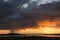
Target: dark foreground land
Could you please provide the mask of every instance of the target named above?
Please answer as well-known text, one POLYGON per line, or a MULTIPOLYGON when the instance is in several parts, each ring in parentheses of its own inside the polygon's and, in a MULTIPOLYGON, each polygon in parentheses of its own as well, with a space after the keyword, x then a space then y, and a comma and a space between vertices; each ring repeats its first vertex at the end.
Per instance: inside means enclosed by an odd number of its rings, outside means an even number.
POLYGON ((26 35, 28 36, 21 34, 22 35, 16 34, 12 35, 14 34, 9 34, 7 35, 0 35, 0 40, 60 40, 60 37, 53 37, 41 36, 30 36, 26 35))
POLYGON ((46 37, 40 37, 33 36, 29 37, 0 37, 0 40, 60 40, 60 38, 56 38, 46 37))
POLYGON ((48 37, 36 36, 23 36, 25 37, 21 36, 8 36, 4 37, 0 37, 0 40, 60 40, 60 37, 48 37))

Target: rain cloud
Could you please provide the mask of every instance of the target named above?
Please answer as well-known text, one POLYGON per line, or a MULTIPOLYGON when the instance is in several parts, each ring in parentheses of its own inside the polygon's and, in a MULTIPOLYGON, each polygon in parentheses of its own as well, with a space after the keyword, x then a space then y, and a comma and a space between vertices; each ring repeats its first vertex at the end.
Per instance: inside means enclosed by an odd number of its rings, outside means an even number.
POLYGON ((21 28, 35 28, 37 26, 37 22, 43 20, 47 19, 51 19, 51 20, 56 17, 60 17, 60 1, 58 0, 0 0, 0 29, 8 29, 21 28))

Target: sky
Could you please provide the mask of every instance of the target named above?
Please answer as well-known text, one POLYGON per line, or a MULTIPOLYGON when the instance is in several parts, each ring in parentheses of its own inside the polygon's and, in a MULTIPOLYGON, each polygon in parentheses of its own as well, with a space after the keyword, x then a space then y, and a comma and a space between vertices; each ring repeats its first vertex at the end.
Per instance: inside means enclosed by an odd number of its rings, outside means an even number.
POLYGON ((58 0, 0 0, 0 29, 10 29, 19 28, 23 29, 28 28, 36 28, 37 27, 37 23, 40 21, 47 19, 51 20, 50 21, 54 20, 52 19, 57 17, 60 18, 60 10, 59 12, 60 8, 60 1, 58 0))

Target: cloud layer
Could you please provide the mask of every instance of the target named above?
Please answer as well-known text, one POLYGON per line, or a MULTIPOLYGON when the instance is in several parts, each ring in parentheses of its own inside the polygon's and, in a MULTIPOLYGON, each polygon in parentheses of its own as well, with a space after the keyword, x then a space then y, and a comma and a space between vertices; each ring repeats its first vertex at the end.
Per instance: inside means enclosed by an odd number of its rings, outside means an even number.
POLYGON ((9 29, 20 28, 18 27, 23 28, 31 28, 29 27, 35 28, 37 24, 37 22, 43 20, 47 19, 47 18, 51 20, 56 17, 59 17, 60 19, 60 10, 59 12, 60 8, 60 1, 58 0, 28 0, 30 1, 26 0, 4 0, 6 1, 2 0, 0 2, 0 20, 1 18, 0 23, 0 29, 9 29), (59 1, 59 2, 58 3, 58 1, 59 1))

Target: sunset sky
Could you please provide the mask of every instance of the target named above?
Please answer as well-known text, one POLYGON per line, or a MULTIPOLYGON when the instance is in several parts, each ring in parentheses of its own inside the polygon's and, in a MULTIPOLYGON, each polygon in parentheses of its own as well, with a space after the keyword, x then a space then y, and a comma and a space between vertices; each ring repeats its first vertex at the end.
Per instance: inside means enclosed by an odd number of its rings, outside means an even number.
POLYGON ((23 34, 40 34, 38 33, 43 34, 60 34, 60 0, 0 0, 0 34, 6 34, 11 33, 11 29, 12 31, 13 29, 14 33, 23 34))

